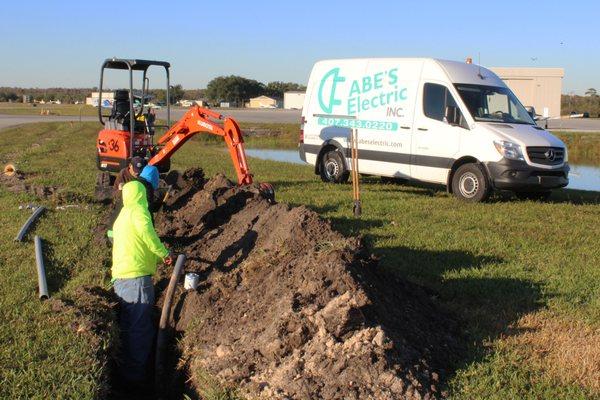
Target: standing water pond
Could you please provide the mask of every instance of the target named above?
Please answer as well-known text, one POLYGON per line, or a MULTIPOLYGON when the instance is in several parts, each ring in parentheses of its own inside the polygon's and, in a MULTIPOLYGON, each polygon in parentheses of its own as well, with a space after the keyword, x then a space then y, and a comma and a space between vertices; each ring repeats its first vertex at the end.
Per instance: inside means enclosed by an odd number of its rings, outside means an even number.
MULTIPOLYGON (((571 170, 569 176, 569 184, 566 188, 573 189, 595 191, 600 191, 600 166, 571 165, 571 170)), ((300 158, 297 150, 254 149, 246 149, 247 156, 268 160, 287 162, 297 164, 305 164, 300 158)))

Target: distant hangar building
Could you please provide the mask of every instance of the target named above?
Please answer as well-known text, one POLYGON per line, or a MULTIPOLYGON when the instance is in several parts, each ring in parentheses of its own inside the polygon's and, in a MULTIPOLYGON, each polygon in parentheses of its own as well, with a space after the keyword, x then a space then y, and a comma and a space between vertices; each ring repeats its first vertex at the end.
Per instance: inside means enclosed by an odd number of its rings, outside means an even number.
POLYGON ((491 67, 490 69, 500 77, 515 94, 524 106, 531 106, 535 108, 536 113, 548 117, 557 117, 561 115, 561 105, 562 79, 564 76, 564 68, 539 68, 517 67, 491 67))
POLYGON ((277 108, 277 100, 273 98, 266 96, 265 97, 264 95, 253 98, 252 97, 246 105, 246 107, 251 108, 277 108))

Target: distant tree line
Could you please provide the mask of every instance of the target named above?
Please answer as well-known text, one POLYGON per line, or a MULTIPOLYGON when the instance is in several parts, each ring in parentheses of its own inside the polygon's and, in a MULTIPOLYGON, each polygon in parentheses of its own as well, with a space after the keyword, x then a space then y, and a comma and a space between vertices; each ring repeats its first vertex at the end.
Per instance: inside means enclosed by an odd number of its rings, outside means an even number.
POLYGON ((275 81, 265 84, 255 80, 246 78, 239 76, 231 75, 229 76, 222 76, 215 78, 208 83, 205 93, 206 99, 213 103, 217 103, 223 101, 232 102, 241 105, 251 98, 263 95, 282 100, 284 92, 289 91, 304 91, 306 87, 296 83, 275 81))
MULTIPOLYGON (((82 102, 94 92, 98 91, 98 87, 86 88, 46 88, 48 89, 32 88, 0 87, 0 102, 23 102, 23 95, 29 96, 30 101, 38 102, 42 101, 46 102, 59 100, 62 103, 68 104, 69 103, 82 102)), ((184 90, 181 85, 174 85, 171 90, 171 99, 173 103, 184 98, 191 99, 197 99, 205 89, 184 90)), ((166 101, 166 89, 149 90, 149 94, 153 96, 153 101, 166 101)), ((110 92, 114 89, 106 89, 105 87, 104 92, 110 92)))
POLYGON ((594 88, 591 88, 586 91, 584 96, 576 95, 561 95, 561 108, 563 116, 573 113, 589 113, 589 117, 600 117, 600 96, 594 88))
MULTIPOLYGON (((283 93, 287 91, 306 90, 305 86, 296 83, 275 81, 265 84, 252 79, 232 75, 217 77, 209 82, 206 89, 185 89, 179 84, 172 86, 170 90, 171 104, 183 99, 190 100, 205 99, 216 105, 222 101, 232 102, 241 105, 251 98, 264 95, 277 99, 283 99, 283 93)), ((30 101, 41 102, 58 101, 65 103, 85 102, 86 97, 90 96, 92 92, 98 91, 98 87, 86 88, 32 88, 0 87, 0 102, 23 102, 23 95, 29 96, 30 101)), ((152 102, 166 102, 166 89, 150 89, 149 94, 153 96, 152 102)), ((107 93, 113 90, 104 88, 107 93)))
POLYGON ((95 89, 85 88, 48 88, 44 89, 38 88, 27 88, 5 87, 0 87, 0 102, 16 101, 21 102, 23 99, 23 95, 29 95, 31 101, 42 101, 46 102, 59 100, 63 103, 73 103, 76 101, 85 101, 85 98, 95 89))

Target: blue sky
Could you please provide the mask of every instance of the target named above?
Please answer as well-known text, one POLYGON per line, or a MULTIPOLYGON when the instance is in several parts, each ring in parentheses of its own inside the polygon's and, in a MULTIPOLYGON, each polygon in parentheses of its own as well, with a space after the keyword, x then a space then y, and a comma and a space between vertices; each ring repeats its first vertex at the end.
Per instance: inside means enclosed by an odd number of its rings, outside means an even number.
POLYGON ((98 71, 102 60, 111 56, 166 60, 172 62, 172 81, 188 88, 202 88, 211 79, 220 75, 237 74, 265 82, 279 80, 306 83, 312 64, 317 60, 330 58, 394 56, 403 57, 421 56, 461 60, 471 55, 476 63, 480 53, 483 66, 531 66, 564 68, 563 93, 582 93, 589 87, 600 89, 600 50, 597 26, 600 15, 600 2, 596 1, 427 1, 325 1, 126 1, 21 1, 3 0, 0 7, 0 86, 53 87, 89 87, 98 85, 98 71))

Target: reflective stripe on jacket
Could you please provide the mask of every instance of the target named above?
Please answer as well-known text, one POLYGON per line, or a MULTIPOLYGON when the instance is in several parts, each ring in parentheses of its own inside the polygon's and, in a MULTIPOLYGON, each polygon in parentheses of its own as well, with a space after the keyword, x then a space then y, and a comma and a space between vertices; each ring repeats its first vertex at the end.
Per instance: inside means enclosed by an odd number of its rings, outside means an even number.
POLYGON ((137 181, 132 181, 125 184, 122 191, 123 201, 123 206, 113 226, 112 279, 119 279, 134 278, 147 275, 153 275, 156 271, 156 263, 167 256, 169 252, 161 242, 153 226, 147 203, 146 192, 144 185, 137 181))

